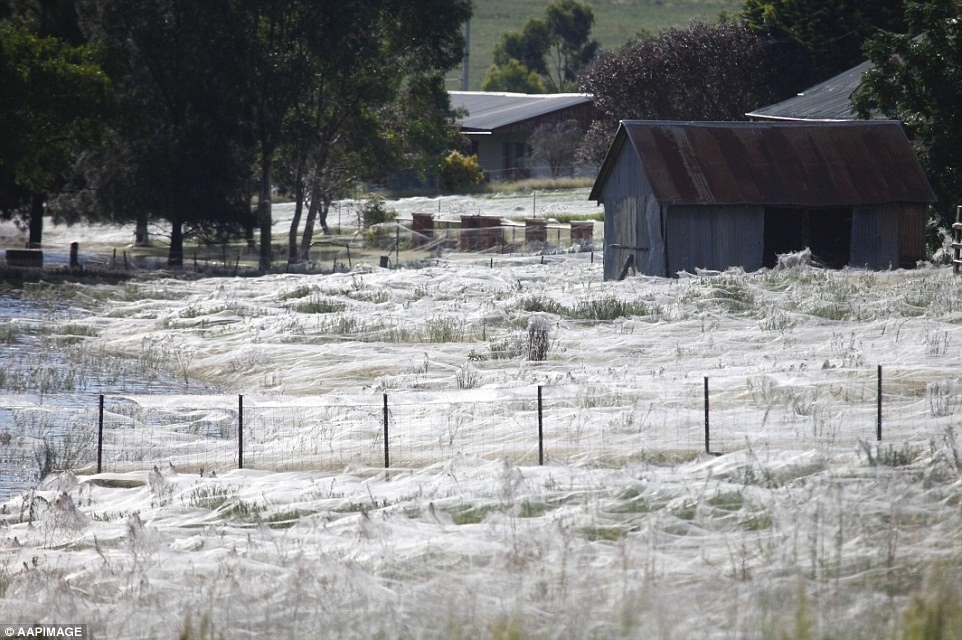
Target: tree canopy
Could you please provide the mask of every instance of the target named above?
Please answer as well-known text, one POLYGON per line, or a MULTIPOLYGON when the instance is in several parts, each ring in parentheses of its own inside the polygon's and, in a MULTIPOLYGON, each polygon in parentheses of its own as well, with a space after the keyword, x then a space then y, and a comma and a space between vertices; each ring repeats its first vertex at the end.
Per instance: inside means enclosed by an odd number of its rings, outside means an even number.
POLYGON ((547 90, 541 76, 535 71, 531 70, 515 58, 509 58, 505 63, 491 67, 483 80, 481 90, 488 92, 508 92, 534 94, 545 94, 547 90))
POLYGON ((862 44, 878 30, 904 32, 905 26, 901 2, 889 0, 746 0, 740 16, 750 28, 767 38, 765 55, 782 73, 770 79, 779 100, 858 64, 864 60, 862 44))
POLYGON ((874 67, 864 75, 861 87, 854 100, 854 106, 861 117, 879 116, 900 120, 915 143, 922 163, 937 195, 938 222, 945 226, 954 221, 954 207, 962 203, 962 67, 962 26, 958 7, 953 0, 932 0, 906 5, 906 21, 913 36, 880 31, 867 42, 865 50, 874 67))
POLYGON ((0 25, 0 84, 3 88, 3 98, 0 102, 0 192, 0 214, 8 218, 17 215, 27 222, 30 230, 28 242, 40 244, 44 209, 49 195, 58 191, 64 184, 81 147, 94 144, 101 134, 101 123, 110 84, 99 64, 99 53, 95 48, 82 45, 74 46, 54 37, 37 35, 26 26, 0 25))
POLYGON ((528 75, 532 72, 538 74, 546 90, 553 93, 576 90, 578 76, 595 57, 599 49, 599 43, 589 37, 594 21, 594 12, 590 5, 573 0, 557 0, 547 5, 544 18, 531 17, 519 31, 506 32, 494 50, 494 64, 488 71, 483 86, 503 86, 506 78, 525 82, 529 88, 538 88, 528 75))
POLYGON ((460 27, 471 14, 470 0, 365 0, 330 5, 309 0, 237 0, 249 10, 250 25, 247 69, 253 82, 250 97, 254 113, 254 134, 259 150, 259 179, 258 224, 260 231, 260 267, 267 268, 272 260, 271 229, 271 196, 274 155, 290 130, 284 127, 292 110, 296 110, 302 91, 316 91, 309 119, 320 150, 314 154, 315 172, 325 167, 316 164, 333 156, 323 151, 347 133, 362 134, 365 128, 379 133, 377 112, 396 100, 409 81, 416 81, 441 74, 460 62, 465 39, 460 27))
MULTIPOLYGON (((271 203, 275 164, 281 162, 284 185, 295 189, 305 202, 329 202, 352 178, 380 178, 393 170, 436 181, 441 160, 452 143, 454 117, 443 84, 444 73, 460 62, 464 45, 462 25, 472 12, 470 0, 364 0, 340 3, 305 0, 226 0, 217 3, 170 0, 19 0, 0 4, 0 72, 5 94, 0 109, 0 208, 6 212, 26 205, 37 190, 65 191, 56 200, 64 217, 106 215, 115 221, 165 220, 171 224, 169 264, 181 264, 183 239, 193 233, 213 240, 260 228, 260 267, 269 268, 273 257, 271 203), (88 64, 96 52, 101 68, 88 64), (249 207, 258 193, 256 215, 249 207)), ((324 229, 323 208, 317 214, 324 229)))
POLYGON ((764 64, 762 39, 747 27, 736 23, 718 24, 692 23, 686 28, 665 30, 655 38, 641 39, 616 51, 604 53, 582 78, 582 90, 593 95, 598 115, 582 151, 582 161, 597 163, 602 159, 619 121, 625 119, 704 120, 744 120, 746 112, 769 100, 766 80, 769 70, 764 64))

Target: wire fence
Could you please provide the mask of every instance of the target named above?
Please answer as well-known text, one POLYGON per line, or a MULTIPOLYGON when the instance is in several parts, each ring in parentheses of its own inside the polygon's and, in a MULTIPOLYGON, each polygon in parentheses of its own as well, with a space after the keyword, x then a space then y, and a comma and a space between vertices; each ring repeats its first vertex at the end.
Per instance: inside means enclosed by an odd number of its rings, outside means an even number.
POLYGON ((745 448, 780 448, 857 447, 880 442, 921 447, 951 437, 962 402, 962 382, 956 374, 922 368, 878 369, 800 371, 753 375, 670 378, 652 372, 631 388, 597 385, 560 385, 425 392, 406 391, 359 395, 332 394, 307 397, 200 395, 45 396, 40 403, 23 396, 0 397, 0 484, 6 491, 27 487, 51 470, 68 469, 85 472, 123 472, 171 466, 180 471, 208 474, 241 467, 268 470, 341 470, 347 467, 423 467, 461 456, 508 460, 519 465, 558 464, 619 465, 631 460, 657 459, 703 451, 718 454, 745 448))

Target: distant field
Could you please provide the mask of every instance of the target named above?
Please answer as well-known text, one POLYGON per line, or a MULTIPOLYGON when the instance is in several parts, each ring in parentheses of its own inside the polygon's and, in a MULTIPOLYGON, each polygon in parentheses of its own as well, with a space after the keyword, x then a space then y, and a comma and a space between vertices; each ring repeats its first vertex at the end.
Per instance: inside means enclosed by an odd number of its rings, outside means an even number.
MULTIPOLYGON (((668 27, 683 26, 693 19, 715 22, 722 12, 737 12, 743 5, 743 0, 589 0, 595 14, 595 23, 592 34, 606 49, 616 48, 628 41, 641 31, 657 32, 668 27)), ((493 61, 493 49, 503 33, 513 30, 520 30, 527 19, 534 16, 542 17, 548 2, 544 0, 474 0, 475 9, 470 28, 469 90, 479 90, 485 73, 493 61)), ((461 89, 462 72, 460 68, 449 73, 448 89, 461 89)))

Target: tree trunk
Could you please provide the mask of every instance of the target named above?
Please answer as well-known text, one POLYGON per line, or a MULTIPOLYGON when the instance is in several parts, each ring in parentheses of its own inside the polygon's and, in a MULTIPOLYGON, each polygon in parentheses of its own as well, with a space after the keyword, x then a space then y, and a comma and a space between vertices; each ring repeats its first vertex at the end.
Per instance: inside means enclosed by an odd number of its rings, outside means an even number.
POLYGON ((146 211, 142 211, 137 215, 135 231, 135 246, 140 247, 145 247, 150 246, 150 242, 148 226, 148 216, 146 211))
POLYGON ((289 231, 288 244, 288 264, 293 264, 298 262, 298 242, 297 231, 299 227, 303 209, 304 191, 304 163, 299 161, 298 164, 295 177, 295 208, 289 231))
POLYGON ((266 141, 262 142, 261 165, 260 186, 257 218, 260 234, 260 250, 259 267, 262 272, 270 269, 272 260, 272 212, 271 208, 272 190, 272 177, 273 145, 266 141))
POLYGON ((254 253, 257 247, 255 227, 256 223, 256 211, 252 211, 243 221, 244 235, 246 241, 248 253, 254 253))
POLYGON ((41 247, 44 221, 43 220, 45 208, 46 197, 42 194, 33 193, 31 197, 31 211, 29 220, 27 248, 37 248, 41 247))
POLYGON ((168 259, 168 266, 178 268, 183 266, 183 222, 179 220, 171 220, 171 232, 170 245, 168 259))
POLYGON ((320 190, 319 186, 320 182, 316 174, 312 182, 311 193, 311 198, 301 243, 300 256, 302 261, 308 261, 310 249, 313 242, 313 232, 318 209, 321 204, 320 190))
POLYGON ((300 189, 297 189, 295 208, 291 222, 288 240, 288 264, 293 264, 298 262, 298 240, 297 231, 299 227, 303 208, 303 201, 301 197, 300 189))
POLYGON ((331 203, 332 201, 330 197, 324 197, 323 200, 322 205, 319 212, 318 221, 322 229, 324 235, 330 235, 330 230, 327 221, 331 203))

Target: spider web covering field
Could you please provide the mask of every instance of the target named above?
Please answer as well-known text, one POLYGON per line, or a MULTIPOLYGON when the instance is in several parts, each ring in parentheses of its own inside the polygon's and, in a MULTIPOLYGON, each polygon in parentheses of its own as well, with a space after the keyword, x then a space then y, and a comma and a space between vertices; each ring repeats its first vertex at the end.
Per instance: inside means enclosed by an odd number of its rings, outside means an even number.
POLYGON ((44 343, 73 374, 73 391, 4 388, 3 428, 13 444, 44 423, 57 433, 96 429, 99 393, 105 394, 105 472, 91 473, 91 459, 5 501, 0 518, 0 620, 86 623, 97 637, 586 638, 958 638, 962 623, 962 448, 958 445, 959 359, 962 354, 962 281, 944 267, 880 273, 810 268, 602 283, 601 266, 574 252, 541 262, 442 257, 424 269, 359 268, 346 275, 135 281, 127 286, 63 285, 30 293, 60 301, 42 317, 44 343), (547 321, 551 338, 544 361, 530 361, 525 346, 533 317, 547 321), (122 368, 152 385, 112 388, 96 383, 122 368), (238 397, 244 401, 245 468, 236 470, 238 397), (543 392, 544 465, 537 465, 537 387, 543 392), (713 456, 703 453, 705 377, 709 395, 713 456), (383 469, 383 394, 387 396, 391 468, 383 469), (882 365, 883 441, 876 442, 878 365, 882 365))
MULTIPOLYGON (((652 455, 692 454, 707 448, 717 454, 749 447, 806 448, 850 448, 879 440, 878 372, 866 369, 753 375, 748 377, 718 375, 708 379, 708 443, 706 439, 704 381, 662 379, 658 385, 623 388, 571 384, 443 391, 403 391, 361 395, 329 394, 301 397, 156 394, 105 396, 102 432, 97 407, 77 405, 74 396, 48 396, 45 405, 22 404, 7 417, 13 426, 0 436, 0 466, 12 481, 27 486, 40 480, 41 471, 65 469, 89 473, 100 467, 105 472, 139 471, 170 465, 184 472, 222 472, 239 467, 275 471, 336 471, 349 466, 420 468, 465 455, 529 466, 540 462, 615 466, 652 455)), ((954 416, 961 398, 959 380, 945 369, 885 369, 881 409, 883 441, 898 444, 937 440, 956 424, 954 416)))

